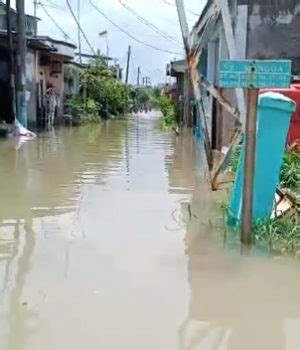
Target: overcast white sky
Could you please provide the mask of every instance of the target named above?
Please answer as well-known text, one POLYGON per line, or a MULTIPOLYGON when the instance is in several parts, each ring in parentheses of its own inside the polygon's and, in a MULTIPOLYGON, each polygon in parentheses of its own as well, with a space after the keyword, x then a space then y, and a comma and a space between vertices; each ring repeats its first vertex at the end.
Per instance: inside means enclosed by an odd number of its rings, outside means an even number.
MULTIPOLYGON (((128 45, 132 45, 132 60, 130 76, 130 83, 134 83, 136 79, 137 66, 141 66, 142 75, 150 76, 153 83, 165 82, 165 68, 167 63, 175 58, 181 58, 181 54, 172 54, 156 51, 140 44, 136 42, 117 29, 92 7, 88 0, 81 0, 81 24, 89 39, 92 45, 96 49, 100 49, 104 54, 106 51, 106 43, 105 39, 98 36, 99 31, 108 30, 109 51, 111 56, 118 58, 121 65, 124 66, 128 45)), ((143 17, 177 40, 179 44, 173 42, 165 39, 154 32, 140 21, 122 6, 118 0, 92 0, 99 8, 121 27, 125 29, 134 36, 150 44, 166 50, 174 51, 179 53, 183 52, 181 35, 177 15, 175 4, 175 0, 120 0, 124 3, 131 7, 143 17)), ((41 0, 41 3, 45 5, 47 10, 68 35, 77 43, 77 27, 67 8, 65 0, 41 0)), ((42 19, 39 23, 39 35, 47 35, 59 39, 64 39, 64 36, 47 15, 40 5, 38 8, 38 17, 42 19)), ((194 24, 198 17, 191 13, 200 14, 207 0, 185 0, 186 9, 190 27, 194 24)), ((33 0, 25 0, 28 15, 33 13, 33 0)), ((83 38, 83 52, 91 52, 83 38)), ((77 12, 77 0, 70 0, 75 12, 77 12)))

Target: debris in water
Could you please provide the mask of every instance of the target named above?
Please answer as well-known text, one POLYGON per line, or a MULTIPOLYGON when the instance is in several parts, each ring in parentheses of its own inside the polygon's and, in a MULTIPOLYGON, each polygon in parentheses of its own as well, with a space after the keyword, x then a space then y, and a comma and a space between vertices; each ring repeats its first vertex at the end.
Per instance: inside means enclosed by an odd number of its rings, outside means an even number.
POLYGON ((19 137, 24 137, 28 138, 28 140, 32 139, 36 137, 36 134, 25 128, 20 122, 16 120, 14 123, 12 131, 13 135, 19 137))

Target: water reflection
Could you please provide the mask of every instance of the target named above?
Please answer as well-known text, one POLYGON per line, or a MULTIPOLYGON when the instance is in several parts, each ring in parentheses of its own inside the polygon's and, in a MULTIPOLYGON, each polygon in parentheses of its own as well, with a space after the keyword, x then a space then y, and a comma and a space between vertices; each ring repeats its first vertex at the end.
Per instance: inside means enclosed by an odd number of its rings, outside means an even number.
POLYGON ((214 223, 213 227, 208 224, 201 224, 198 219, 192 218, 188 224, 185 238, 186 252, 188 259, 188 282, 190 290, 190 299, 187 317, 179 329, 180 350, 217 349, 239 350, 244 349, 272 349, 277 350, 298 349, 300 345, 299 332, 295 331, 300 324, 300 272, 298 263, 289 260, 258 256, 257 252, 244 256, 238 254, 238 250, 231 252, 223 248, 222 231, 216 228, 218 224, 209 207, 208 203, 213 203, 206 198, 203 204, 203 197, 198 194, 193 197, 193 207, 214 223))
POLYGON ((253 256, 240 256, 238 248, 233 251, 225 250, 220 224, 219 204, 220 195, 209 192, 201 169, 202 153, 195 146, 192 134, 185 130, 179 138, 172 132, 164 132, 157 129, 155 120, 145 117, 104 123, 100 126, 55 130, 54 134, 43 134, 36 140, 23 146, 17 151, 10 141, 0 143, 1 178, 0 189, 1 210, 0 215, 0 350, 40 350, 93 348, 143 350, 177 349, 179 341, 180 350, 217 349, 299 349, 298 335, 300 276, 298 265, 293 262, 253 256))
MULTIPOLYGON (((123 151, 123 136, 125 125, 121 123, 112 125, 108 122, 100 126, 88 126, 76 129, 63 129, 53 132, 45 133, 35 140, 16 148, 16 140, 1 141, 0 148, 0 176, 2 180, 0 186, 1 209, 0 214, 0 334, 0 349, 18 350, 27 348, 27 343, 31 333, 31 329, 37 320, 37 315, 33 306, 27 302, 25 288, 30 271, 35 252, 36 241, 42 237, 47 240, 54 235, 65 235, 71 239, 75 237, 74 233, 79 220, 83 193, 82 185, 92 183, 104 183, 110 168, 118 167, 121 160, 121 155, 123 151), (41 236, 34 231, 35 226, 41 236)), ((68 253, 66 253, 66 263, 65 276, 68 272, 68 253)), ((83 239, 84 234, 81 229, 83 239)))

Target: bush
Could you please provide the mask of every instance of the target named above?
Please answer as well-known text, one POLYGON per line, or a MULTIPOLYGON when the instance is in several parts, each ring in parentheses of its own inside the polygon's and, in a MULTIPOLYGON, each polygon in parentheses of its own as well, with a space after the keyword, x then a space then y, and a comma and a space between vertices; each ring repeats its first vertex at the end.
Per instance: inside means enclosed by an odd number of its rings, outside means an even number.
POLYGON ((84 101, 82 97, 78 96, 77 96, 70 98, 69 103, 71 110, 72 120, 74 124, 81 124, 89 122, 100 122, 101 119, 98 112, 98 106, 96 102, 92 99, 88 98, 86 102, 84 101))
POLYGON ((297 217, 290 218, 283 217, 281 218, 259 220, 255 225, 253 231, 254 238, 256 242, 264 241, 268 242, 269 246, 271 250, 277 250, 291 252, 295 252, 300 250, 300 226, 297 217))
POLYGON ((98 113, 105 118, 107 115, 117 115, 124 112, 124 103, 127 107, 128 110, 132 104, 132 100, 130 94, 130 88, 123 83, 116 77, 116 73, 114 67, 108 67, 104 61, 100 58, 98 58, 88 65, 88 66, 83 72, 81 76, 81 84, 86 87, 88 97, 97 103, 98 109, 98 113))
POLYGON ((299 189, 300 185, 300 154, 293 151, 287 151, 284 158, 280 173, 280 183, 282 187, 287 188, 292 190, 296 190, 299 189))
POLYGON ((171 126, 177 123, 178 121, 178 114, 174 103, 168 97, 164 96, 159 96, 156 100, 155 105, 161 112, 163 116, 163 122, 164 126, 171 126))

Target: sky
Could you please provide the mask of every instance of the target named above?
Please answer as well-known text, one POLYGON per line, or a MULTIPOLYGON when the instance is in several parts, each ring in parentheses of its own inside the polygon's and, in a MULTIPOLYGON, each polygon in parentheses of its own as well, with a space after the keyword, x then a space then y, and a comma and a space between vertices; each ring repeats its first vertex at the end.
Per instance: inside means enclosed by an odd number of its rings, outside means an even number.
MULTIPOLYGON (((173 53, 162 52, 138 43, 114 26, 105 18, 90 4, 90 0, 81 0, 81 25, 92 46, 95 50, 99 49, 105 55, 108 41, 109 55, 118 59, 121 66, 125 66, 128 48, 131 44, 132 58, 130 66, 129 82, 133 84, 137 81, 137 68, 141 68, 142 76, 150 76, 152 84, 166 82, 165 72, 167 63, 175 59, 183 58, 183 44, 174 0, 91 0, 93 4, 123 29, 139 40, 163 50, 169 51, 173 53), (122 2, 167 35, 167 39, 155 32, 119 3, 122 2), (99 37, 99 32, 108 31, 107 39, 99 37)), ((65 0, 40 0, 42 5, 38 5, 37 15, 41 20, 38 27, 39 35, 47 35, 62 40, 66 39, 61 30, 57 28, 50 16, 51 16, 68 36, 67 41, 78 44, 77 26, 69 11, 65 0)), ((184 0, 190 29, 194 25, 207 0, 184 0)), ((25 0, 27 14, 33 14, 33 0, 25 0)), ((88 53, 92 51, 82 37, 82 51, 88 53)), ((75 13, 77 14, 77 0, 69 0, 75 13)))

